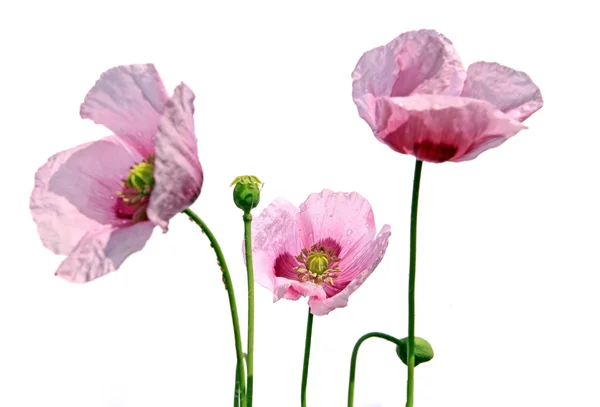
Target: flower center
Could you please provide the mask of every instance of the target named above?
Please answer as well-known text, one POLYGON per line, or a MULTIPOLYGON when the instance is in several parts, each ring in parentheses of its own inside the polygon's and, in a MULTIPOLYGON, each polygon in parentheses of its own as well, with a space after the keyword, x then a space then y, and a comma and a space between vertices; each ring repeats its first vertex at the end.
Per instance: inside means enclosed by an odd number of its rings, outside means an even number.
POLYGON ((322 275, 329 267, 329 260, 328 256, 321 252, 311 252, 308 256, 305 262, 306 268, 310 271, 318 275, 322 275))
POLYGON ((130 169, 130 171, 126 178, 121 181, 122 190, 116 193, 119 198, 115 209, 118 217, 127 219, 131 219, 134 223, 140 221, 147 220, 146 210, 151 192, 154 185, 154 180, 153 176, 154 168, 154 156, 152 155, 139 163, 135 163, 130 169))
POLYGON ((147 160, 141 162, 132 167, 128 176, 126 180, 127 185, 132 189, 134 189, 143 194, 148 194, 151 190, 154 183, 153 175, 154 167, 154 160, 152 157, 147 160))
POLYGON ((341 260, 334 255, 334 251, 322 245, 313 245, 310 250, 303 249, 296 259, 301 265, 294 268, 299 277, 299 281, 304 282, 309 281, 318 285, 325 283, 329 284, 333 286, 333 280, 339 276, 340 270, 336 263, 341 260))

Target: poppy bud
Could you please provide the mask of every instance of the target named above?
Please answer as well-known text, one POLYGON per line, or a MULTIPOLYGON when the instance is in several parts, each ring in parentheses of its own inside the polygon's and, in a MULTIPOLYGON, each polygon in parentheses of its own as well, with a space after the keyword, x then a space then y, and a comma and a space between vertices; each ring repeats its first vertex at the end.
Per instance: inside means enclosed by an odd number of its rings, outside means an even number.
POLYGON ((256 176, 247 175, 238 177, 232 182, 231 186, 235 185, 233 193, 233 198, 234 202, 238 208, 242 209, 245 213, 249 213, 251 209, 255 208, 260 203, 260 194, 263 184, 256 176))
MULTIPOLYGON (((429 342, 424 339, 419 337, 415 337, 414 340, 415 367, 421 363, 428 362, 433 358, 434 354, 433 349, 429 342)), ((405 364, 407 364, 407 355, 408 337, 400 339, 401 344, 396 347, 396 351, 399 357, 403 362, 405 364)))

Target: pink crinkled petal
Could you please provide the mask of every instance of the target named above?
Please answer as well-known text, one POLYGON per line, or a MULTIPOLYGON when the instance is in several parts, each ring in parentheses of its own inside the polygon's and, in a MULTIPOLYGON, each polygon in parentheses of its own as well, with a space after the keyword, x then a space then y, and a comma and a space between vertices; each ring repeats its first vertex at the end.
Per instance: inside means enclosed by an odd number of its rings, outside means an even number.
POLYGON ((380 97, 403 97, 416 94, 433 94, 458 96, 461 92, 466 73, 459 57, 451 42, 442 35, 433 30, 420 30, 403 33, 389 43, 366 52, 359 60, 355 69, 352 74, 353 84, 353 99, 359 111, 359 115, 374 129, 376 125, 374 99, 380 97))
POLYGON ((351 264, 345 264, 346 271, 343 273, 347 276, 352 276, 351 280, 342 291, 331 297, 323 299, 314 297, 310 298, 309 303, 311 313, 318 316, 327 314, 337 308, 341 308, 346 306, 350 295, 358 289, 371 274, 379 264, 385 253, 391 233, 390 225, 384 225, 382 229, 374 240, 373 240, 360 251, 351 264))
POLYGON ((378 119, 376 137, 395 151, 405 154, 412 154, 420 160, 432 162, 461 161, 474 158, 469 154, 475 149, 482 153, 481 145, 487 149, 497 146, 526 127, 518 121, 503 113, 486 101, 462 97, 427 95, 416 95, 404 98, 378 98, 377 113, 378 119), (495 139, 493 143, 482 143, 482 140, 495 139))
POLYGON ((194 108, 193 103, 195 96, 191 89, 182 82, 175 90, 173 96, 166 104, 156 134, 155 148, 156 152, 154 174, 155 184, 152 191, 147 212, 149 219, 162 228, 163 232, 167 232, 169 220, 178 213, 187 208, 198 198, 203 182, 203 172, 198 156, 197 141, 194 130, 194 108))
POLYGON ((122 141, 113 135, 94 142, 86 143, 54 155, 35 174, 35 185, 30 198, 30 209, 43 245, 57 254, 68 254, 90 230, 98 229, 102 225, 120 224, 124 221, 117 218, 114 211, 115 200, 117 191, 121 190, 120 181, 127 176, 130 167, 140 156, 123 146, 122 141))
POLYGON ((376 232, 374 217, 370 202, 356 192, 348 193, 337 193, 325 188, 322 192, 311 194, 304 203, 300 204, 300 211, 298 218, 302 228, 301 236, 304 247, 309 248, 314 244, 329 238, 337 242, 341 248, 339 257, 344 258, 350 257, 364 246, 372 239, 376 232))
POLYGON ((540 89, 536 86, 527 74, 496 63, 478 62, 469 66, 462 96, 487 101, 512 118, 522 122, 543 106, 543 102, 540 89))
POLYGON ((326 294, 322 287, 310 282, 300 282, 296 280, 291 280, 286 278, 276 277, 274 281, 273 300, 275 302, 282 298, 295 301, 302 297, 309 297, 321 300, 326 299, 326 294))
POLYGON ((91 231, 81 239, 78 244, 58 268, 56 275, 75 283, 85 283, 105 275, 117 269, 128 256, 142 249, 151 235, 155 225, 150 222, 146 221, 123 227, 116 227, 107 225, 91 231))
POLYGON ((114 67, 103 73, 100 78, 86 96, 80 110, 81 117, 93 120, 97 124, 103 125, 123 139, 144 157, 154 153, 154 138, 163 109, 168 97, 161 79, 153 64, 140 64, 114 67))
POLYGON ((284 199, 276 199, 256 217, 254 217, 252 224, 252 246, 255 281, 266 288, 276 292, 275 262, 279 257, 284 255, 297 256, 302 248, 297 219, 298 208, 284 199))
POLYGON ((375 131, 377 124, 376 108, 377 104, 377 98, 372 94, 367 93, 360 97, 356 96, 354 99, 354 102, 357 107, 360 117, 367 122, 367 123, 372 130, 375 131))
POLYGON ((452 161, 459 162, 471 160, 475 158, 480 154, 485 151, 489 149, 497 147, 504 143, 508 139, 502 136, 489 136, 477 140, 469 147, 463 155, 457 158, 452 161))

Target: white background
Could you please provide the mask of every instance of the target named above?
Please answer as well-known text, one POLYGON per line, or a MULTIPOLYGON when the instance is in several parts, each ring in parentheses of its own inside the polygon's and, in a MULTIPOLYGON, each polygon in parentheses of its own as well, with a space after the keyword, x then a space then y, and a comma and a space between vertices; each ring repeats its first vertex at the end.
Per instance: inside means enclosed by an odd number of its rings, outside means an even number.
MULTIPOLYGON (((351 72, 362 53, 412 29, 433 28, 450 37, 466 65, 479 60, 496 61, 528 73, 541 89, 546 105, 526 122, 529 129, 471 162, 423 166, 417 276, 417 335, 427 338, 436 351, 434 360, 417 368, 415 406, 600 406, 599 296, 599 187, 598 75, 596 18, 587 2, 481 1, 242 1, 164 2, 113 0, 69 2, 53 1, 4 1, 0 7, 0 112, 2 139, 2 265, 0 269, 0 407, 144 407, 231 406, 235 358, 227 299, 213 253, 204 235, 183 215, 175 218, 167 235, 157 230, 145 249, 129 258, 118 272, 83 286, 71 284, 52 276, 61 259, 42 247, 27 208, 35 171, 55 152, 110 134, 105 128, 79 118, 79 105, 102 71, 119 64, 154 62, 169 91, 183 80, 196 92, 196 127, 205 180, 201 196, 193 207, 218 236, 230 265, 245 333, 245 271, 241 255, 242 213, 232 204, 229 184, 236 175, 255 174, 265 182, 260 210, 279 195, 297 204, 323 188, 360 192, 372 202, 378 229, 385 223, 393 225, 388 253, 374 274, 351 298, 348 307, 315 319, 308 396, 309 407, 345 407, 350 354, 357 337, 371 330, 406 336, 408 235, 413 158, 397 154, 375 140, 367 125, 359 118, 351 98, 351 72)), ((255 407, 298 406, 307 301, 272 303, 270 291, 256 287, 255 407)), ((356 406, 404 406, 406 372, 390 344, 376 339, 366 342, 360 353, 356 386, 356 406)))

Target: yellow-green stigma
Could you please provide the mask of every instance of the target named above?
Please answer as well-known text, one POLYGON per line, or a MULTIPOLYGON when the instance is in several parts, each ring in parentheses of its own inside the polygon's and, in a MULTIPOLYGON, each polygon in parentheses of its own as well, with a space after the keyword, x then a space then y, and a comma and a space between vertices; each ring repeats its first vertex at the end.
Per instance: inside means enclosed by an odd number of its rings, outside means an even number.
POLYGON ((134 189, 143 194, 149 194, 154 184, 153 171, 154 173, 154 157, 150 156, 149 158, 131 167, 130 171, 126 180, 127 186, 132 189, 134 189))
POLYGON ((130 171, 126 178, 121 181, 122 190, 117 192, 121 202, 118 203, 116 210, 119 217, 132 219, 133 222, 147 220, 146 209, 151 192, 154 185, 154 180, 153 176, 154 168, 154 156, 151 156, 139 163, 137 163, 130 167, 130 171))
POLYGON ((333 286, 333 279, 337 278, 340 272, 340 268, 334 264, 341 260, 335 256, 333 250, 322 246, 313 245, 310 250, 302 249, 301 253, 295 258, 298 262, 304 264, 294 268, 299 275, 299 281, 304 282, 310 281, 318 285, 325 283, 333 286))

